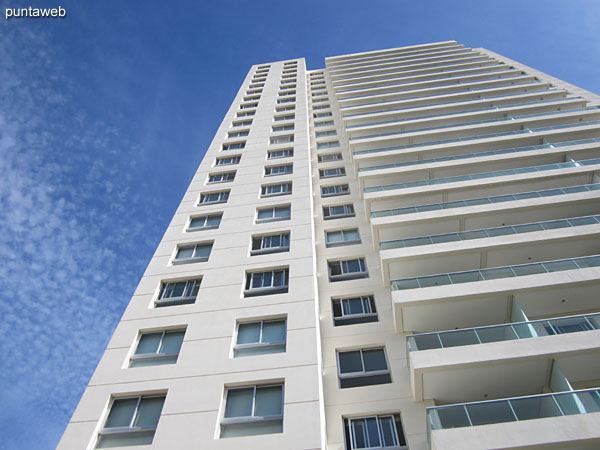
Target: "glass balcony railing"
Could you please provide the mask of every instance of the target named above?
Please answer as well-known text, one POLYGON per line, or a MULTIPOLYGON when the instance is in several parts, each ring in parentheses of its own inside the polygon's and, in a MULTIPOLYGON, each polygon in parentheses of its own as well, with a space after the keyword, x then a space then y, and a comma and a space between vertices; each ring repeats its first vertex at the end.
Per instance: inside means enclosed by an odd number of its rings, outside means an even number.
POLYGON ((428 431, 455 428, 520 421, 589 413, 600 412, 600 388, 528 396, 478 402, 433 407, 427 408, 428 431))
POLYGON ((425 276, 400 279, 391 281, 391 286, 392 290, 404 290, 465 283, 525 276, 594 267, 600 267, 600 255, 593 255, 582 257, 572 258, 542 262, 489 268, 425 276))
POLYGON ((417 334, 407 336, 407 343, 409 351, 418 351, 488 343, 547 336, 594 330, 600 329, 600 313, 595 313, 550 319, 522 322, 447 331, 417 334))
POLYGON ((461 175, 448 177, 414 181, 412 182, 398 183, 380 186, 367 187, 362 190, 366 193, 378 192, 416 187, 429 186, 448 183, 481 179, 490 178, 520 174, 546 171, 560 169, 600 164, 600 158, 570 162, 543 165, 501 170, 495 171, 461 175))
MULTIPOLYGON (((420 99, 434 96, 476 92, 480 90, 489 89, 491 88, 488 86, 477 89, 471 89, 465 84, 461 83, 457 83, 453 85, 442 86, 442 88, 451 88, 457 86, 464 87, 464 89, 445 92, 429 95, 419 95, 415 97, 407 97, 395 98, 387 100, 381 100, 368 103, 362 103, 358 105, 350 105, 340 106, 341 110, 358 106, 362 107, 371 106, 394 102, 401 100, 415 99, 416 98, 420 99)), ((529 75, 520 75, 511 76, 490 80, 478 82, 473 82, 473 84, 482 83, 501 82, 525 78, 530 78, 529 84, 533 81, 529 75)), ((403 94, 410 93, 414 91, 419 92, 426 90, 432 90, 437 88, 432 87, 431 88, 419 89, 410 89, 394 92, 396 93, 377 94, 369 95, 371 96, 359 97, 366 99, 370 97, 376 98, 393 94, 403 94)), ((511 87, 527 83, 506 83, 506 84, 493 87, 511 87)), ((355 99, 356 98, 347 98, 338 100, 339 103, 347 102, 355 99)))
POLYGON ((411 161, 373 166, 358 169, 358 172, 410 166, 465 159, 522 152, 541 149, 560 147, 574 145, 580 145, 590 143, 600 143, 600 139, 594 138, 586 139, 560 142, 549 144, 534 145, 516 148, 466 154, 427 159, 415 161, 411 161))
POLYGON ((390 136, 398 136, 404 134, 446 129, 473 125, 503 122, 511 122, 515 120, 545 116, 551 116, 560 114, 564 114, 576 112, 585 112, 594 110, 598 111, 600 108, 596 106, 589 107, 577 108, 566 110, 561 110, 523 115, 508 116, 497 118, 453 124, 436 126, 392 132, 353 137, 349 137, 349 141, 354 141, 364 139, 369 139, 390 136))
POLYGON ((600 215, 588 216, 529 223, 510 226, 506 226, 472 230, 461 232, 448 233, 395 240, 385 241, 380 242, 380 249, 382 250, 414 247, 419 246, 486 238, 555 229, 575 227, 600 223, 600 215))
MULTIPOLYGON (((446 102, 437 102, 434 104, 414 106, 408 106, 408 107, 379 110, 377 113, 386 112, 386 113, 410 110, 411 109, 421 108, 431 106, 440 106, 470 102, 502 98, 506 97, 522 95, 529 95, 533 92, 520 92, 514 93, 511 93, 485 97, 479 96, 472 98, 463 99, 446 102)), ((547 93, 558 92, 565 92, 564 90, 557 88, 547 88, 541 91, 533 91, 534 93, 543 95, 547 93)), ((342 117, 346 118, 366 115, 373 114, 373 112, 359 112, 361 113, 346 114, 342 117)), ((533 81, 531 82, 521 83, 509 86, 536 85, 544 84, 539 81, 533 81)), ((493 88, 479 89, 468 91, 469 92, 474 92, 483 91, 491 89, 501 89, 507 87, 505 86, 498 88, 493 88)), ((443 94, 437 94, 424 97, 417 97, 422 98, 437 97, 443 94)))
MULTIPOLYGON (((475 53, 472 54, 468 52, 465 54, 460 54, 456 56, 451 55, 447 55, 448 57, 442 60, 434 61, 416 61, 410 64, 408 69, 403 69, 398 66, 379 69, 374 69, 367 71, 356 72, 344 77, 336 78, 332 81, 336 82, 354 79, 358 79, 375 75, 379 72, 380 74, 397 73, 407 72, 417 70, 414 66, 425 66, 420 68, 420 69, 432 67, 438 67, 438 64, 442 64, 446 62, 453 63, 468 58, 469 61, 476 60, 486 61, 490 59, 485 57, 485 55, 479 55, 475 53), (369 72, 377 72, 374 74, 369 74, 369 72), (385 71, 381 73, 381 70, 385 71)), ((342 86, 348 84, 353 84, 354 82, 341 84, 336 86, 342 86)))
POLYGON ((595 191, 600 190, 600 184, 591 184, 587 185, 573 186, 562 188, 558 188, 527 192, 523 193, 511 194, 456 201, 422 205, 384 210, 376 211, 371 211, 371 218, 385 217, 399 215, 409 214, 464 207, 505 202, 508 201, 548 197, 590 191, 595 191))
POLYGON ((400 74, 410 72, 432 71, 425 74, 433 73, 448 72, 454 69, 455 66, 469 65, 474 64, 494 64, 498 61, 482 55, 477 55, 479 56, 469 58, 466 62, 461 62, 460 60, 465 58, 450 58, 445 61, 438 61, 438 63, 429 67, 417 68, 412 67, 407 69, 397 70, 393 70, 382 74, 368 75, 362 75, 358 77, 349 77, 333 80, 333 83, 336 88, 358 84, 366 81, 359 81, 363 78, 368 78, 386 76, 389 74, 400 74), (347 81, 343 83, 338 82, 354 78, 355 78, 355 81, 347 81))
MULTIPOLYGON (((430 79, 419 81, 413 81, 398 83, 383 85, 383 86, 363 88, 343 91, 337 91, 337 94, 359 92, 371 89, 380 89, 381 87, 388 88, 394 88, 404 86, 408 86, 416 84, 431 83, 437 83, 445 81, 452 81, 458 78, 466 78, 466 80, 460 81, 458 83, 467 83, 471 80, 467 77, 489 76, 493 77, 494 75, 513 72, 514 74, 516 70, 505 67, 500 70, 476 73, 477 74, 460 74, 449 76, 444 76, 437 78, 430 79)), ((377 93, 373 94, 362 95, 346 98, 343 100, 350 99, 355 99, 367 97, 374 95, 384 95, 387 93, 377 93)), ((482 81, 490 81, 483 79, 478 79, 473 82, 482 81)), ((402 92, 405 90, 397 90, 390 93, 402 92)), ((501 77, 499 78, 492 78, 494 81, 505 77, 501 77)), ((433 87, 442 87, 446 85, 437 85, 433 87)), ((457 83, 453 83, 448 85, 451 86, 457 83)))
POLYGON ((560 125, 512 131, 487 134, 483 135, 471 136, 459 138, 455 138, 421 143, 386 147, 358 151, 354 151, 353 154, 354 155, 383 152, 385 151, 405 149, 444 144, 449 143, 470 141, 474 140, 513 135, 526 134, 543 131, 566 129, 585 126, 596 125, 600 124, 600 121, 591 121, 587 122, 580 122, 572 124, 560 125))
POLYGON ((566 102, 581 99, 577 97, 565 97, 558 99, 550 99, 531 102, 513 104, 498 106, 494 106, 482 108, 444 113, 433 114, 422 116, 410 117, 405 119, 374 122, 366 124, 349 125, 345 127, 346 130, 350 130, 361 127, 366 127, 389 124, 400 124, 407 121, 427 119, 430 118, 440 118, 452 115, 465 114, 475 112, 479 112, 500 111, 517 107, 543 104, 553 102, 566 102))

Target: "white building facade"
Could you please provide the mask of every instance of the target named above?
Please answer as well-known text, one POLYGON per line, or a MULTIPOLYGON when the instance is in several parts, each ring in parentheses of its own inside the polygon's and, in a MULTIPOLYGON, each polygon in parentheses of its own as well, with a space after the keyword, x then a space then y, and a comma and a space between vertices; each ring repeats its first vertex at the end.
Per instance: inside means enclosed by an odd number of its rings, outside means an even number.
POLYGON ((200 449, 485 449, 600 448, 600 97, 484 49, 471 49, 451 41, 326 58, 326 69, 307 71, 303 59, 253 65, 222 123, 133 296, 58 446, 60 450, 106 448, 200 449))

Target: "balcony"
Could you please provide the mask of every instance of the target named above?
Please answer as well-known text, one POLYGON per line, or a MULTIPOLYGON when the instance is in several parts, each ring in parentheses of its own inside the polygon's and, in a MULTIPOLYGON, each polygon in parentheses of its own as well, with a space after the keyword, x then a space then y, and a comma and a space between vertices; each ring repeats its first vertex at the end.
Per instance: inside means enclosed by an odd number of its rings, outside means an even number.
POLYGON ((499 400, 477 402, 427 408, 427 419, 428 435, 432 450, 448 449, 460 441, 462 450, 482 449, 547 448, 566 448, 591 450, 600 448, 600 392, 597 388, 510 398, 499 400))
POLYGON ((591 314, 579 315, 550 319, 511 323, 498 325, 411 335, 406 337, 409 352, 482 344, 548 336, 600 329, 600 312, 591 314))

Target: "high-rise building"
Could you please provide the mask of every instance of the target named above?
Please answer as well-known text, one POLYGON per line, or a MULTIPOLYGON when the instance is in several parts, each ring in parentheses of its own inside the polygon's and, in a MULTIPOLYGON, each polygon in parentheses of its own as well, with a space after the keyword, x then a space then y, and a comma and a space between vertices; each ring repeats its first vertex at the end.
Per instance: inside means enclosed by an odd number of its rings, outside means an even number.
POLYGON ((146 445, 154 449, 485 449, 600 448, 600 97, 484 49, 471 49, 450 41, 326 58, 326 69, 307 71, 303 58, 251 67, 153 257, 58 446, 62 450, 146 445))

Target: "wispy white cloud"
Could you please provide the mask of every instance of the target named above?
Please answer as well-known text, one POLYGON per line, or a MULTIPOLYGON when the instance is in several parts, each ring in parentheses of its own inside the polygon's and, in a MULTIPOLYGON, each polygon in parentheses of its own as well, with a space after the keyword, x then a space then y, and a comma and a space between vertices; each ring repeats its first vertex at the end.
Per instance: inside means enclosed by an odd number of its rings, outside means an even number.
POLYGON ((3 350, 0 366, 0 379, 6 393, 0 396, 0 449, 54 448, 125 306, 162 231, 151 215, 156 208, 152 196, 152 188, 136 173, 135 160, 129 156, 137 151, 121 128, 96 120, 78 106, 82 100, 74 97, 78 87, 61 65, 61 50, 52 47, 46 34, 25 26, 7 30, 0 42, 0 232, 0 338, 3 350), (27 430, 24 436, 13 431, 19 429, 27 430))

